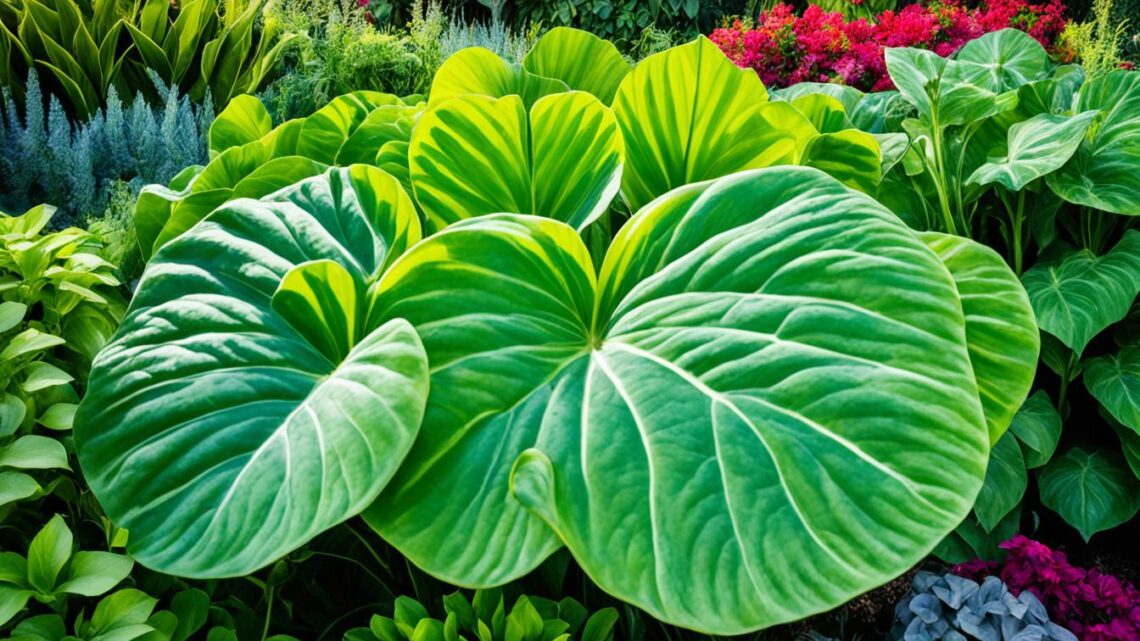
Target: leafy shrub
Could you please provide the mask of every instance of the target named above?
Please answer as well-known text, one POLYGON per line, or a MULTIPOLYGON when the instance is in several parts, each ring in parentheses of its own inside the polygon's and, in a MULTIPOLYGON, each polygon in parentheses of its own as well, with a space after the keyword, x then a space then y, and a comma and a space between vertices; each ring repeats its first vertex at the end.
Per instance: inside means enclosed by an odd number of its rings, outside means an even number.
POLYGON ((896 607, 897 622, 889 637, 891 641, 923 641, 976 639, 982 641, 1007 641, 1029 639, 1044 641, 1077 641, 1078 637, 1063 627, 1051 622, 1045 607, 1029 590, 1015 595, 1001 579, 990 576, 978 582, 952 574, 939 575, 928 572, 919 572, 914 579, 912 590, 896 607))
POLYGON ((714 0, 663 0, 659 2, 640 2, 636 0, 520 0, 507 4, 516 25, 541 24, 547 27, 568 26, 585 30, 613 41, 620 48, 624 49, 637 40, 644 30, 651 27, 665 31, 677 32, 683 39, 690 39, 707 30, 725 15, 742 13, 745 2, 714 0))
POLYGON ((423 605, 408 597, 398 597, 394 604, 394 617, 373 616, 369 627, 347 631, 344 641, 401 641, 430 638, 465 638, 490 641, 611 641, 618 616, 614 608, 605 608, 590 615, 584 606, 568 597, 557 602, 537 597, 520 596, 512 608, 506 610, 501 590, 476 590, 470 603, 462 593, 456 592, 443 598, 445 620, 432 619, 423 605))
POLYGON ((163 101, 160 107, 152 108, 139 95, 128 108, 120 101, 114 88, 110 90, 106 109, 97 110, 87 122, 76 125, 70 122, 60 102, 52 95, 46 103, 34 71, 29 77, 23 111, 5 90, 5 110, 0 119, 0 204, 9 209, 27 209, 32 203, 49 200, 63 204, 62 219, 72 223, 100 214, 107 206, 111 187, 118 181, 128 182, 135 193, 145 183, 167 181, 188 164, 203 162, 207 158, 206 132, 215 114, 209 106, 197 107, 173 88, 163 90, 163 101))
POLYGON ((357 513, 413 564, 434 576, 463 585, 497 585, 528 574, 562 546, 602 589, 666 621, 723 634, 756 629, 833 606, 906 570, 967 514, 983 478, 991 438, 1004 431, 1032 379, 1038 340, 1024 291, 998 255, 967 239, 912 231, 871 196, 883 172, 877 138, 853 128, 845 104, 831 96, 773 100, 754 72, 738 69, 704 38, 651 56, 632 69, 613 45, 587 33, 555 28, 515 66, 486 50, 466 49, 442 63, 425 105, 367 91, 343 96, 308 118, 273 127, 266 108, 250 98, 235 100, 210 128, 212 162, 144 192, 135 222, 149 261, 117 339, 100 354, 76 423, 76 446, 89 482, 111 518, 131 532, 130 552, 147 566, 195 577, 231 576, 261 568, 357 513), (979 357, 991 340, 1010 346, 1011 359, 979 357), (972 295, 980 278, 1002 305, 972 295), (227 438, 202 438, 224 425, 227 438))
MULTIPOLYGON (((379 32, 364 19, 364 14, 357 9, 334 2, 315 12, 303 4, 281 8, 271 7, 266 21, 292 31, 308 33, 308 38, 287 57, 284 73, 263 91, 262 100, 268 105, 275 122, 308 116, 337 96, 359 90, 385 91, 399 95, 417 94, 427 91, 433 71, 433 60, 438 57, 439 38, 417 38, 404 34, 379 32), (429 47, 422 56, 421 46, 429 47)), ((417 23, 417 30, 426 28, 417 23)))
POLYGON ((1001 562, 975 560, 952 568, 954 573, 977 580, 988 575, 996 575, 1016 594, 1031 593, 1041 600, 1055 621, 1074 632, 1082 641, 1128 641, 1140 635, 1140 592, 1134 586, 1096 568, 1086 569, 1072 566, 1064 553, 1019 535, 1000 545, 1009 555, 1001 562))
POLYGON ((295 35, 279 35, 273 28, 260 29, 257 24, 265 0, 182 0, 173 11, 169 0, 148 0, 130 3, 115 2, 77 3, 73 0, 7 0, 0 11, 4 32, 0 38, 4 64, 0 66, 0 78, 18 100, 23 98, 25 79, 32 70, 48 72, 50 93, 66 98, 65 108, 81 121, 91 117, 107 104, 112 88, 125 97, 140 93, 156 99, 149 74, 158 74, 165 86, 174 86, 200 104, 211 96, 217 107, 223 107, 233 96, 257 90, 272 72, 277 58, 295 35))
POLYGON ((956 2, 911 3, 899 11, 885 10, 871 21, 860 19, 848 21, 839 12, 828 12, 816 4, 810 6, 798 17, 790 4, 780 4, 769 11, 761 12, 755 23, 737 19, 731 26, 714 30, 709 37, 739 66, 755 69, 767 86, 784 87, 803 82, 839 82, 864 90, 877 91, 894 88, 883 57, 885 47, 914 47, 932 50, 940 56, 948 56, 982 34, 1010 27, 1024 30, 1047 47, 1053 47, 1066 24, 1060 0, 1038 5, 1022 0, 993 0, 974 10, 956 2))

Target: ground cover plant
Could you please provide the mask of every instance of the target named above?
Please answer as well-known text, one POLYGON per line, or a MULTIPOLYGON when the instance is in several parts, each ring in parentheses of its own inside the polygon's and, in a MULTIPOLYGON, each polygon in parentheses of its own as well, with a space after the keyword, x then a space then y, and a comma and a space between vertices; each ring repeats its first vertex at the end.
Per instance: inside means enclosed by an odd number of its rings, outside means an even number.
MULTIPOLYGON (((408 32, 386 31, 374 7, 327 4, 330 14, 308 15, 286 1, 268 6, 256 28, 287 33, 302 17, 342 36, 293 43, 280 79, 261 95, 234 95, 205 127, 201 113, 157 175, 109 162, 107 213, 73 229, 47 206, 3 219, 0 331, 4 388, 0 462, 0 637, 19 639, 395 640, 748 639, 1132 639, 1135 566, 1127 547, 1140 505, 1136 306, 1140 283, 1136 188, 1138 76, 1102 55, 1086 65, 1064 60, 1025 23, 937 48, 878 48, 893 90, 870 92, 836 83, 801 82, 776 89, 704 37, 673 47, 649 33, 641 61, 599 36, 558 26, 535 38, 445 21, 440 7, 388 8, 413 20, 408 32), (407 72, 372 65, 363 50, 412 56, 407 72), (454 46, 473 37, 493 48, 454 46)), ((109 105, 78 130, 57 125, 49 148, 67 149, 123 120, 109 105)), ((14 107, 12 132, 30 163, 40 121, 14 107)), ((175 124, 193 101, 168 88, 166 120, 175 124)), ((946 6, 940 28, 953 31, 954 17, 1002 13, 992 6, 975 13, 946 6)), ((53 180, 79 185, 95 171, 51 169, 53 180)))

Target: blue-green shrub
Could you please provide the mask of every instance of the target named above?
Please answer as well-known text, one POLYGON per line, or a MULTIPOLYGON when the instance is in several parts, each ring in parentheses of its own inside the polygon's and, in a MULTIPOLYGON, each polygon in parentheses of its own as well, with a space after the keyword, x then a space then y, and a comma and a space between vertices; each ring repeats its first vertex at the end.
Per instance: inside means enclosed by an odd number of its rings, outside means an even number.
POLYGON ((206 133, 214 115, 209 99, 201 107, 156 81, 163 103, 153 107, 138 96, 128 107, 111 87, 106 108, 96 112, 91 119, 78 125, 70 122, 60 101, 54 95, 45 97, 34 71, 28 77, 25 107, 22 111, 6 88, 3 92, 4 107, 0 119, 0 209, 19 212, 43 201, 56 205, 61 210, 54 223, 67 225, 102 213, 110 198, 110 188, 117 182, 126 182, 135 192, 147 183, 166 182, 186 165, 204 163, 208 158, 206 133))

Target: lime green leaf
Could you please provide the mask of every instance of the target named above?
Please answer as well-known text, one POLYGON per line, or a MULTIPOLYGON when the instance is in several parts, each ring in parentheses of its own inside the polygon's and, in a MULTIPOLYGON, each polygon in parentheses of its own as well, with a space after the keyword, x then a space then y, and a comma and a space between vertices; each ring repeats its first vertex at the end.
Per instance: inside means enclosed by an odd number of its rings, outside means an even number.
POLYGON ((28 307, 22 303, 11 301, 0 303, 0 332, 5 332, 19 325, 23 321, 28 307))
POLYGON ((1140 435, 1140 345, 1127 345, 1116 354, 1108 355, 1094 359, 1085 366, 1084 375, 1084 383, 1089 392, 1111 415, 1115 420, 1140 435))
POLYGON ((800 141, 795 129, 802 126, 814 134, 814 128, 787 103, 775 103, 784 108, 769 112, 767 91, 753 70, 737 68, 709 39, 702 37, 695 41, 651 56, 640 62, 621 84, 612 105, 625 141, 626 159, 622 185, 623 196, 634 211, 675 187, 748 169, 793 162, 798 158, 800 141), (791 122, 798 118, 802 125, 791 122))
POLYGON ((64 344, 64 339, 30 327, 12 338, 0 353, 0 361, 7 361, 31 355, 64 344))
POLYGON ((60 573, 72 555, 74 542, 73 535, 61 516, 57 514, 38 532, 29 545, 27 561, 28 565, 28 583, 41 593, 47 595, 54 592, 57 579, 60 573))
POLYGON ((491 51, 476 46, 457 51, 443 63, 434 76, 430 90, 428 108, 432 109, 452 98, 471 95, 480 95, 495 98, 518 95, 526 106, 532 105, 541 97, 570 90, 566 83, 556 79, 544 77, 527 71, 522 65, 508 63, 491 51))
POLYGON ((67 384, 74 380, 72 376, 58 367, 42 361, 37 361, 29 364, 23 369, 24 379, 20 385, 24 392, 31 394, 48 388, 67 384))
POLYGON ((1025 399, 1035 376, 1040 346, 1040 338, 1027 294, 1001 256, 986 246, 969 239, 936 232, 926 232, 919 235, 942 260, 954 279, 965 315, 968 347, 992 444, 996 443, 1005 431, 1025 399))
POLYGON ((129 588, 120 590, 101 600, 97 605, 90 619, 91 633, 110 639, 128 641, 150 631, 150 627, 144 625, 157 604, 157 600, 139 590, 129 588))
POLYGON ((1140 508, 1140 483, 1119 454, 1106 451, 1089 452, 1080 448, 1074 448, 1049 462, 1042 470, 1038 478, 1042 503, 1062 516, 1064 520, 1078 530, 1086 542, 1096 533, 1116 526, 1132 518, 1140 508))
POLYGON ((1008 432, 999 439, 992 449, 985 479, 974 506, 975 512, 980 523, 986 532, 992 531, 1004 517, 1017 507, 1024 495, 1028 482, 1028 477, 1024 457, 1014 435, 1008 432))
POLYGON ((272 120, 267 109, 256 97, 248 95, 240 95, 233 98, 210 126, 208 136, 210 152, 219 153, 231 147, 241 146, 258 140, 270 132, 272 128, 272 120))
POLYGON ((36 435, 25 435, 4 446, 0 446, 0 467, 12 467, 22 469, 69 469, 66 450, 60 442, 53 438, 36 435))
POLYGON ((104 594, 128 576, 133 566, 133 561, 128 557, 107 552, 90 552, 80 551, 75 554, 71 561, 65 581, 57 587, 55 591, 91 597, 104 594))
POLYGON ((27 603, 35 593, 31 590, 17 588, 7 585, 0 584, 0 625, 3 625, 24 609, 27 603))
POLYGON ((612 43, 586 31, 564 27, 555 27, 543 35, 525 57, 523 65, 526 70, 538 75, 563 81, 570 89, 589 92, 607 105, 612 103, 618 87, 624 77, 629 73, 631 66, 612 43))
POLYGON ((384 105, 402 105, 397 96, 370 91, 360 91, 339 96, 307 118, 301 128, 296 148, 296 154, 327 164, 333 164, 341 147, 364 122, 371 111, 384 105))
POLYGON ((1004 156, 990 158, 988 162, 976 169, 968 179, 968 183, 982 185, 997 183, 1014 192, 1022 190, 1031 182, 1056 170, 1066 163, 1079 146, 1098 111, 1087 111, 1071 117, 1046 113, 1015 124, 1009 129, 1007 145, 1004 156))
POLYGON ((333 360, 296 327, 298 308, 283 316, 272 298, 297 265, 316 260, 336 261, 363 287, 420 235, 413 205, 395 179, 374 168, 357 165, 309 179, 264 201, 235 200, 162 249, 147 267, 120 331, 96 360, 75 424, 76 446, 92 489, 115 524, 131 531, 129 550, 142 564, 183 576, 230 576, 248 573, 274 560, 366 507, 389 479, 415 438, 427 389, 427 369, 420 341, 406 323, 395 320, 370 332, 362 330, 346 356, 333 360))
POLYGON ((1103 119, 1091 128, 1089 134, 1066 165, 1046 178, 1055 193, 1070 202, 1119 214, 1140 215, 1140 173, 1135 168, 1140 165, 1140 72, 1117 70, 1087 82, 1081 87, 1076 109, 1080 111, 1095 110, 1104 111, 1103 119))
POLYGON ((561 220, 580 230, 602 215, 620 187, 622 167, 622 140, 612 113, 592 96, 582 91, 546 96, 536 101, 528 114, 518 96, 495 99, 482 96, 469 96, 450 100, 424 115, 415 130, 409 149, 409 169, 416 198, 437 230, 460 219, 492 213, 519 213, 540 215, 561 220))
POLYGON ((853 129, 832 133, 824 133, 810 139, 802 153, 801 163, 821 170, 840 180, 843 184, 869 194, 874 194, 881 179, 880 149, 874 135, 853 129))
POLYGON ((1061 418, 1045 390, 1038 390, 1026 400, 1013 419, 1010 428, 1022 445, 1027 468, 1032 469, 1044 465, 1051 459, 1059 440, 1062 427, 1061 418))
POLYGON ((27 407, 24 401, 16 395, 5 392, 0 401, 0 437, 10 436, 20 427, 26 416, 27 411, 27 407))
POLYGON ((814 169, 786 167, 751 171, 678 189, 636 214, 617 235, 596 279, 587 248, 572 228, 547 218, 502 214, 462 221, 414 247, 380 280, 376 311, 380 319, 404 317, 421 333, 432 367, 432 391, 420 437, 402 468, 365 519, 413 562, 436 576, 466 585, 500 584, 528 572, 562 543, 599 587, 665 621, 716 634, 741 633, 827 609, 898 575, 927 553, 968 514, 985 474, 990 439, 968 351, 967 324, 954 280, 937 255, 880 204, 814 169))
POLYGON ((811 93, 790 99, 792 106, 807 118, 819 133, 835 133, 855 127, 847 117, 844 105, 837 98, 820 93, 811 93))
POLYGON ((49 429, 60 431, 71 430, 73 421, 77 408, 77 404, 73 403, 55 403, 47 408, 41 416, 37 419, 37 423, 49 429))
MULTIPOLYGON (((41 488, 34 478, 24 473, 11 471, 0 471, 0 507, 34 496, 41 488)), ((0 580, 3 580, 2 571, 0 571, 0 580)))
POLYGON ((357 279, 339 263, 326 259, 302 263, 288 270, 272 298, 271 307, 332 362, 344 361, 362 337, 365 302, 364 283, 357 279))
POLYGON ((1110 325, 1125 317, 1140 289, 1140 231, 1129 230, 1112 250, 1103 256, 1097 256, 1085 249, 1072 251, 1056 259, 1039 263, 1021 277, 1028 294, 1040 328, 1056 337, 1079 355, 1093 338, 1110 325))

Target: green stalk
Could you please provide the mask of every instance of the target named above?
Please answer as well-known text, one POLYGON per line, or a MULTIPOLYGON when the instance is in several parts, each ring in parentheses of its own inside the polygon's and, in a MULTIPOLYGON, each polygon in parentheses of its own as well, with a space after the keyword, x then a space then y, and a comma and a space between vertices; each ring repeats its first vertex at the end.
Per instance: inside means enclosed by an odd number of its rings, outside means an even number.
POLYGON ((1023 249, 1022 230, 1024 219, 1025 193, 1024 190, 1018 192, 1018 196, 1017 205, 1012 218, 1011 224, 1012 230, 1013 258, 1015 274, 1020 277, 1023 270, 1023 249))

